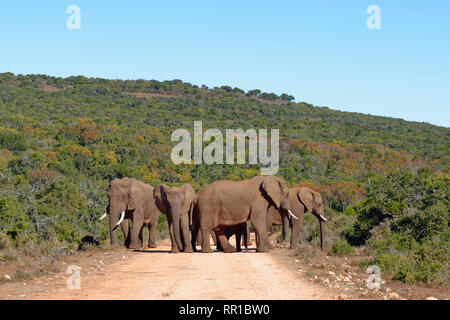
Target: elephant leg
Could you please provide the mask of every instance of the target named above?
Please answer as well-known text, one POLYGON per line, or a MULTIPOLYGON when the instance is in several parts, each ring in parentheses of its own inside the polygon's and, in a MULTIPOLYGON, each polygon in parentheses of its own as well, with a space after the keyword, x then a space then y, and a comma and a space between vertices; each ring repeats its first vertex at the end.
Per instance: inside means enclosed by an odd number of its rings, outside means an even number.
POLYGON ((125 247, 129 247, 130 241, 130 225, 128 219, 124 219, 122 223, 121 222, 121 227, 124 237, 125 243, 125 247))
POLYGON ((131 230, 131 238, 129 248, 132 249, 138 249, 140 246, 140 238, 139 236, 142 230, 143 224, 143 217, 139 209, 135 209, 133 213, 133 222, 131 230))
POLYGON ((214 231, 210 231, 212 232, 210 233, 213 240, 214 245, 217 246, 218 242, 217 241, 217 237, 214 231))
POLYGON ((267 252, 272 246, 269 242, 267 230, 265 222, 265 219, 262 219, 256 215, 252 213, 251 216, 251 221, 255 228, 255 231, 258 237, 257 250, 256 248, 257 252, 267 252))
POLYGON ((205 228, 201 228, 202 238, 202 247, 201 251, 204 253, 212 253, 213 251, 210 245, 210 238, 209 238, 211 230, 205 228))
POLYGON ((248 230, 247 226, 244 226, 242 231, 243 235, 243 243, 246 250, 247 252, 248 250, 248 234, 247 230, 248 230))
POLYGON ((214 237, 216 244, 216 250, 220 252, 224 250, 223 249, 217 235, 215 234, 217 233, 214 233, 214 237))
POLYGON ((226 235, 223 228, 218 228, 214 230, 217 236, 218 242, 219 243, 220 241, 221 249, 222 247, 224 253, 231 253, 235 251, 237 249, 230 244, 226 235))
POLYGON ((171 252, 174 253, 178 253, 179 251, 179 249, 175 239, 173 227, 173 222, 171 217, 169 216, 171 215, 167 215, 167 218, 169 230, 171 241, 171 252))
POLYGON ((253 244, 250 239, 250 235, 251 229, 250 231, 251 225, 251 224, 249 220, 247 220, 246 225, 246 229, 247 239, 246 246, 252 245, 253 244))
POLYGON ((151 248, 156 248, 156 235, 157 229, 159 212, 154 212, 149 224, 148 225, 149 232, 148 247, 151 248))
POLYGON ((238 229, 235 234, 236 242, 236 252, 242 252, 241 246, 242 234, 241 230, 241 226, 236 226, 237 230, 238 229))
POLYGON ((270 233, 273 222, 273 220, 271 214, 267 214, 266 219, 266 226, 268 233, 270 233))
MULTIPOLYGON (((281 242, 282 242, 286 241, 289 228, 290 222, 288 216, 284 214, 282 218, 283 218, 282 223, 282 235, 281 242)), ((291 236, 292 238, 292 235, 291 236)))
POLYGON ((184 250, 183 251, 187 253, 192 253, 193 251, 193 249, 190 237, 189 222, 189 215, 185 214, 186 215, 181 216, 181 229, 183 237, 184 246, 184 250))
POLYGON ((148 247, 151 248, 156 248, 156 235, 157 223, 153 223, 148 225, 149 233, 148 247))
POLYGON ((141 247, 143 247, 143 230, 145 226, 145 225, 144 223, 140 229, 139 234, 138 238, 139 237, 140 248, 141 247))
POLYGON ((201 245, 201 238, 202 236, 200 232, 199 231, 199 227, 196 225, 194 225, 192 230, 191 237, 191 241, 192 247, 194 252, 197 252, 197 248, 196 247, 197 245, 201 245))
POLYGON ((270 250, 275 248, 275 247, 268 239, 267 241, 267 248, 270 250))
POLYGON ((302 223, 303 215, 300 215, 299 219, 298 220, 292 219, 291 242, 290 240, 290 249, 294 249, 298 247, 299 245, 301 233, 302 223))

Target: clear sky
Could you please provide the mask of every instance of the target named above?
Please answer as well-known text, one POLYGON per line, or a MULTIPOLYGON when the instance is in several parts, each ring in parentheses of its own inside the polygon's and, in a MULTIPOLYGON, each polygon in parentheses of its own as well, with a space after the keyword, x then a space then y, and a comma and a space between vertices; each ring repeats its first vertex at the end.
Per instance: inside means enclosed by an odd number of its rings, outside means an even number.
POLYGON ((211 87, 223 85, 236 86, 245 90, 257 88, 269 92, 293 94, 297 100, 341 110, 389 116, 450 127, 450 1, 352 0, 282 1, 226 0, 141 1, 61 0, 47 1, 1 0, 0 5, 0 71, 27 74, 39 73, 60 76, 80 75, 118 79, 151 79, 162 80, 181 79, 198 85, 205 84, 211 87), (66 25, 68 5, 79 5, 81 12, 81 30, 69 30, 66 25), (369 16, 366 12, 368 5, 377 5, 381 11, 381 30, 369 30, 365 24, 369 16))

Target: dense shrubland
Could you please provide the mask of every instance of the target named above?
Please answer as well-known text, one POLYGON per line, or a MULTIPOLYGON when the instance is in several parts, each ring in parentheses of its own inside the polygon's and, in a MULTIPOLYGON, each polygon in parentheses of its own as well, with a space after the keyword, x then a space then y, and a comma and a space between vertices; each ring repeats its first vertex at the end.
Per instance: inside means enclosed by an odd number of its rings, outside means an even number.
POLYGON ((366 184, 366 199, 351 205, 351 214, 355 214, 356 222, 344 233, 349 244, 356 245, 366 244, 366 250, 372 258, 367 263, 376 264, 384 270, 385 274, 394 279, 411 282, 431 281, 436 282, 449 282, 448 265, 448 257, 450 250, 450 206, 449 189, 450 181, 448 175, 436 174, 427 169, 420 169, 416 174, 406 170, 397 169, 384 176, 377 177, 366 184))
MULTIPOLYGON (((192 130, 194 120, 203 120, 203 128, 254 128, 280 128, 280 169, 278 173, 290 186, 307 185, 320 191, 325 199, 328 222, 328 243, 332 254, 341 255, 351 254, 355 246, 364 246, 371 263, 379 264, 389 277, 405 281, 448 282, 449 205, 450 129, 396 119, 335 111, 293 101, 294 97, 284 94, 279 96, 257 90, 244 91, 226 86, 218 88, 199 87, 177 80, 163 82, 93 79, 82 77, 56 78, 43 75, 17 76, 10 73, 0 74, 0 241, 1 259, 13 260, 12 248, 20 248, 31 254, 44 248, 76 249, 84 237, 89 236, 101 241, 108 237, 107 223, 97 221, 107 205, 106 191, 109 181, 115 177, 133 177, 154 185, 161 182, 176 184, 188 182, 198 191, 206 184, 219 179, 240 180, 259 174, 259 165, 193 165, 175 166, 170 160, 170 134, 176 127, 192 130)), ((312 215, 305 215, 304 240, 317 244, 318 229, 312 215)), ((160 232, 165 231, 162 218, 160 232)))

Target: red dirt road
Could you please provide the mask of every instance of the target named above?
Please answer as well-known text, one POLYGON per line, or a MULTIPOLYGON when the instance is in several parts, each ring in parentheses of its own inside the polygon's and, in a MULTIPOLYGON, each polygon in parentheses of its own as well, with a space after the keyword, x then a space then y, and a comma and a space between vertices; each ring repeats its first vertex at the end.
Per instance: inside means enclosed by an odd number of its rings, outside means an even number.
MULTIPOLYGON (((103 265, 99 272, 94 273, 81 271, 81 288, 69 290, 66 284, 68 275, 57 276, 44 283, 38 279, 24 282, 22 287, 26 295, 18 297, 22 299, 200 299, 333 299, 332 293, 324 288, 307 281, 297 274, 296 270, 279 261, 280 257, 272 253, 256 253, 253 249, 249 252, 227 254, 216 252, 210 254, 196 253, 188 254, 184 253, 172 254, 168 252, 169 245, 143 251, 128 252, 126 258, 117 260, 108 265, 103 265)), ((1 299, 13 298, 12 296, 6 297, 0 292, 1 299)), ((2 291, 8 288, 3 286, 2 291)))

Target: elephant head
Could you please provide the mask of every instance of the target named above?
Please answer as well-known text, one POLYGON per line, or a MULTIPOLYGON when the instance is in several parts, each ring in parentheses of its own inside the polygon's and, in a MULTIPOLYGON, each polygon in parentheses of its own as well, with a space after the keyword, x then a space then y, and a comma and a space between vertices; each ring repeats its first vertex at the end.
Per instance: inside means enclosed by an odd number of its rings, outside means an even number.
POLYGON ((111 181, 107 195, 109 200, 107 211, 100 219, 102 219, 109 215, 110 229, 110 240, 113 246, 116 242, 116 228, 123 222, 127 210, 134 210, 140 206, 143 201, 144 196, 144 192, 142 188, 138 186, 134 179, 126 178, 121 179, 115 179, 111 181))
POLYGON ((316 216, 319 222, 320 229, 320 233, 321 249, 323 249, 324 240, 323 235, 324 237, 323 230, 323 223, 328 220, 324 217, 324 210, 323 201, 320 193, 313 190, 305 187, 300 187, 297 192, 297 196, 300 202, 305 206, 306 210, 316 216))
MULTIPOLYGON (((154 188, 153 195, 157 206, 160 211, 167 215, 169 223, 169 226, 171 220, 173 224, 173 231, 174 239, 180 251, 183 251, 183 243, 181 239, 180 224, 182 216, 186 216, 189 222, 189 215, 191 211, 191 205, 196 195, 191 185, 185 184, 179 187, 170 187, 164 184, 160 184, 154 188)), ((187 230, 183 230, 183 234, 188 233, 189 229, 187 230)))
POLYGON ((284 210, 289 211, 289 190, 287 186, 283 180, 275 176, 265 176, 261 184, 261 190, 263 194, 269 202, 270 204, 275 206, 279 210, 284 210))

